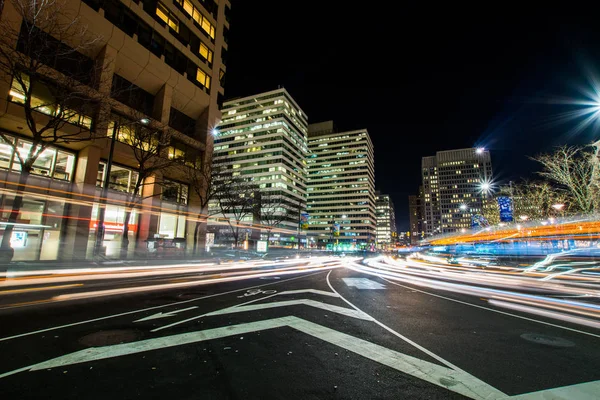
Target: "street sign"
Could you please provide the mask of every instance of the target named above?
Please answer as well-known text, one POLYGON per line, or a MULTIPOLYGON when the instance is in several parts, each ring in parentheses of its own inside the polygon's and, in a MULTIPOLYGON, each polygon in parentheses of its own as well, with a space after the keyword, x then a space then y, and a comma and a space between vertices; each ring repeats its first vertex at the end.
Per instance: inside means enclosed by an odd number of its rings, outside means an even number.
POLYGON ((258 241, 257 242, 257 246, 256 251, 259 252, 267 252, 268 248, 268 242, 266 241, 260 240, 258 241))

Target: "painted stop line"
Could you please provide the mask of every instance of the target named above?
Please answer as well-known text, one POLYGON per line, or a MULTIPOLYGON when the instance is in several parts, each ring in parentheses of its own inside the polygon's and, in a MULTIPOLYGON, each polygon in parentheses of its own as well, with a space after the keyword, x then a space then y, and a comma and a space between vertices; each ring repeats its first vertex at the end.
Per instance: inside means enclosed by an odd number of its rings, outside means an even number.
POLYGON ((379 290, 386 289, 386 286, 375 281, 365 278, 342 278, 345 284, 349 287, 355 287, 356 289, 369 290, 379 290))

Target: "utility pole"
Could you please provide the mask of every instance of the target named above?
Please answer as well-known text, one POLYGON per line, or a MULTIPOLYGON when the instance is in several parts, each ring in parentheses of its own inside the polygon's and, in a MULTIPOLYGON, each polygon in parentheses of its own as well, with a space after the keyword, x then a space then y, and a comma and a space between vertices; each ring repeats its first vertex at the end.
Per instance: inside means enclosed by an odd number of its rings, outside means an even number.
POLYGON ((96 238, 93 255, 95 256, 99 256, 103 245, 105 230, 105 214, 108 192, 108 187, 110 183, 110 176, 114 154, 114 149, 119 125, 117 121, 114 121, 113 130, 111 138, 109 154, 107 162, 105 166, 103 184, 99 206, 96 231, 96 238))

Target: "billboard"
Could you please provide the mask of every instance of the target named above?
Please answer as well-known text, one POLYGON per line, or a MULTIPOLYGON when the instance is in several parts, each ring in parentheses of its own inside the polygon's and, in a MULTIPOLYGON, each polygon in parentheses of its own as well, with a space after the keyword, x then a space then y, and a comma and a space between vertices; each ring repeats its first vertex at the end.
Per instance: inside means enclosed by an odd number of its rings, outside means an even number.
POLYGON ((308 229, 309 225, 309 214, 304 212, 300 214, 300 221, 301 229, 305 229, 304 230, 308 229))
POLYGON ((333 235, 335 236, 339 236, 340 234, 340 224, 338 223, 334 223, 333 226, 333 235))
POLYGON ((513 209, 512 198, 505 196, 501 196, 497 198, 499 208, 500 218, 500 222, 513 222, 513 209))

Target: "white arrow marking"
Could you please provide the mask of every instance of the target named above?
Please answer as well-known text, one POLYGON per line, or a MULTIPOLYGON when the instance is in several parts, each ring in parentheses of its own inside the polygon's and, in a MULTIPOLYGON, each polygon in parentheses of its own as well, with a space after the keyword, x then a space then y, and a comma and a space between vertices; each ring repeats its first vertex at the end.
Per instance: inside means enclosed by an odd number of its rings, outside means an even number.
POLYGON ((293 300, 277 302, 256 304, 241 306, 237 306, 231 307, 205 314, 205 316, 210 316, 235 313, 252 311, 297 305, 304 305, 322 309, 332 312, 351 317, 369 321, 373 321, 373 318, 363 312, 343 307, 328 304, 306 299, 301 299, 297 300, 293 300))
POLYGON ((296 317, 289 316, 279 318, 168 336, 135 342, 82 350, 0 375, 0 379, 24 371, 34 371, 100 360, 210 340, 281 327, 287 326, 327 342, 341 347, 359 355, 407 374, 469 397, 476 399, 505 398, 505 394, 473 376, 463 371, 458 371, 407 355, 296 317))
POLYGON ((162 318, 171 317, 176 316, 178 313, 198 308, 197 306, 193 306, 193 307, 186 308, 184 309, 166 312, 161 312, 139 319, 133 322, 139 322, 162 318))
POLYGON ((349 287, 353 286, 357 289, 376 290, 386 289, 386 286, 379 283, 366 278, 342 278, 345 284, 349 287))
POLYGON ((296 294, 305 293, 310 293, 328 296, 334 297, 338 297, 340 296, 336 293, 332 292, 313 289, 304 289, 300 290, 292 290, 280 292, 279 291, 278 295, 296 294))
POLYGON ((598 395, 600 392, 600 381, 593 381, 584 383, 545 390, 510 397, 511 399, 524 400, 546 400, 550 399, 563 400, 577 399, 578 400, 591 400, 598 399, 598 395))

